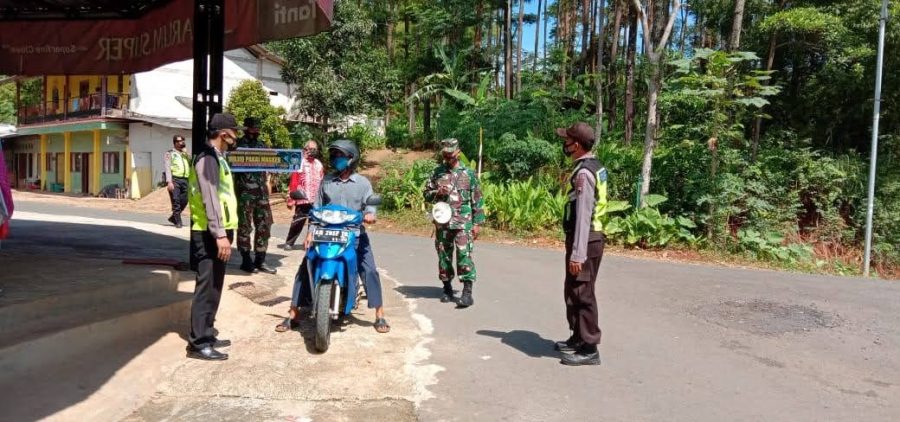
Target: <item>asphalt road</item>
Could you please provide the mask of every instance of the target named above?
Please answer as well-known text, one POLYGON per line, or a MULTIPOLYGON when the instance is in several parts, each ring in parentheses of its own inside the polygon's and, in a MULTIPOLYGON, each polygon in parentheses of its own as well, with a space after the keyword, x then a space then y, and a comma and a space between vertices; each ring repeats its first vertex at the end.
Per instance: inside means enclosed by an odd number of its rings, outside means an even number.
MULTIPOLYGON (((609 256, 604 259, 597 287, 603 329, 602 366, 573 368, 560 365, 558 354, 552 350, 553 341, 568 337, 562 298, 562 251, 529 249, 478 243, 475 254, 479 277, 475 290, 476 306, 462 311, 439 301, 440 287, 436 277, 436 259, 430 239, 375 233, 372 239, 378 265, 401 284, 399 293, 416 301, 416 311, 429 319, 434 327, 429 363, 444 368, 429 388, 434 397, 421 404, 417 416, 423 421, 554 421, 558 420, 651 421, 812 421, 829 420, 900 421, 900 301, 900 283, 690 265, 609 256)), ((65 215, 95 216, 158 224, 160 217, 20 202, 16 210, 65 215)), ((283 237, 286 227, 275 226, 275 235, 283 237)))
POLYGON ((404 284, 400 292, 418 298, 420 311, 434 322, 433 362, 445 368, 431 390, 437 398, 424 403, 420 411, 421 420, 635 420, 730 421, 900 420, 900 315, 896 311, 900 298, 900 283, 677 264, 610 256, 603 261, 597 288, 603 333, 600 367, 566 367, 560 364, 552 342, 568 337, 562 298, 562 251, 534 250, 479 243, 475 253, 479 279, 475 290, 476 306, 462 311, 440 302, 435 257, 429 239, 379 234, 374 243, 379 265, 404 284))

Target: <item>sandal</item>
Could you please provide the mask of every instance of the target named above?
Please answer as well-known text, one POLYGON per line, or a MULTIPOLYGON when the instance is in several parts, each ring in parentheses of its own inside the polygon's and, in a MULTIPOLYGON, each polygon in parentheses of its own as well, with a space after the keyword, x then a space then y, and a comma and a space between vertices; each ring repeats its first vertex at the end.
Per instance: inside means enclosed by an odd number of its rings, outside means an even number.
POLYGON ((275 332, 284 332, 295 329, 295 328, 299 327, 299 322, 290 318, 284 318, 286 319, 275 327, 275 332))
POLYGON ((387 322, 385 318, 377 318, 374 323, 374 326, 375 330, 379 333, 387 333, 389 332, 391 327, 390 326, 387 322))

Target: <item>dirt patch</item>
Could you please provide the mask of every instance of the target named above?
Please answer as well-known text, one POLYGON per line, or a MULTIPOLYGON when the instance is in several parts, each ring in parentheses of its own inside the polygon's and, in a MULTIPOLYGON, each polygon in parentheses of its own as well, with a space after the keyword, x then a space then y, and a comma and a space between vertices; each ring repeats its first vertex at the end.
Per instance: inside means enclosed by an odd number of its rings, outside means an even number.
POLYGON ((434 158, 434 151, 428 151, 396 150, 386 149, 367 151, 361 164, 359 172, 370 179, 374 183, 378 181, 381 177, 383 164, 392 161, 400 161, 409 164, 419 160, 434 158))
POLYGON ((784 304, 768 300, 756 299, 751 301, 737 300, 730 300, 718 303, 702 305, 694 309, 691 313, 709 322, 730 329, 734 329, 765 336, 776 336, 790 333, 801 334, 815 330, 839 327, 843 322, 842 317, 819 310, 813 305, 808 306, 784 304))

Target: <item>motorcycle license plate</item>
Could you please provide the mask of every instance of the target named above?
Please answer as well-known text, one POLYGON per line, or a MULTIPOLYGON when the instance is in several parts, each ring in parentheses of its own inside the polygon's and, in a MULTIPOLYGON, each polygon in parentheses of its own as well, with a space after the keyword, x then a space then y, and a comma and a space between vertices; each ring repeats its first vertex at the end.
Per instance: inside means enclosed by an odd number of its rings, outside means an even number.
POLYGON ((313 236, 313 241, 316 242, 339 243, 347 243, 349 239, 349 231, 342 230, 336 229, 323 229, 319 228, 314 231, 313 236))

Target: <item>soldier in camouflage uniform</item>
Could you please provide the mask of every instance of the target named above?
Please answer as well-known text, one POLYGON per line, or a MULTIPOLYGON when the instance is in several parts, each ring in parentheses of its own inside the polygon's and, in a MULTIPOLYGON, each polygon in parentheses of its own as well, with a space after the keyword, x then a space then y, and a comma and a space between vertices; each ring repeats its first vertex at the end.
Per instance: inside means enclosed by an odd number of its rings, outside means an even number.
POLYGON ((465 167, 459 159, 460 150, 457 139, 450 138, 441 141, 441 152, 443 161, 435 170, 425 189, 424 196, 427 201, 432 203, 442 201, 448 203, 452 210, 451 220, 446 224, 436 224, 436 238, 435 243, 439 264, 439 277, 443 284, 444 292, 441 302, 456 302, 459 307, 468 307, 473 304, 472 291, 473 284, 476 279, 476 271, 472 257, 473 243, 477 238, 484 219, 482 194, 479 181, 473 171, 465 167), (463 291, 458 301, 454 296, 452 281, 454 275, 453 258, 454 248, 456 252, 456 273, 463 284, 463 291))
MULTIPOLYGON (((276 270, 266 265, 265 258, 273 220, 272 212, 269 203, 267 180, 267 172, 242 172, 234 174, 236 189, 238 198, 239 224, 237 238, 238 249, 242 258, 241 270, 251 273, 260 271, 271 274, 275 274, 276 270), (251 238, 255 229, 255 234, 252 251, 255 251, 255 259, 251 259, 251 238)), ((260 132, 258 119, 249 117, 244 120, 245 129, 243 138, 238 140, 238 147, 245 148, 268 148, 259 137, 260 132)))

